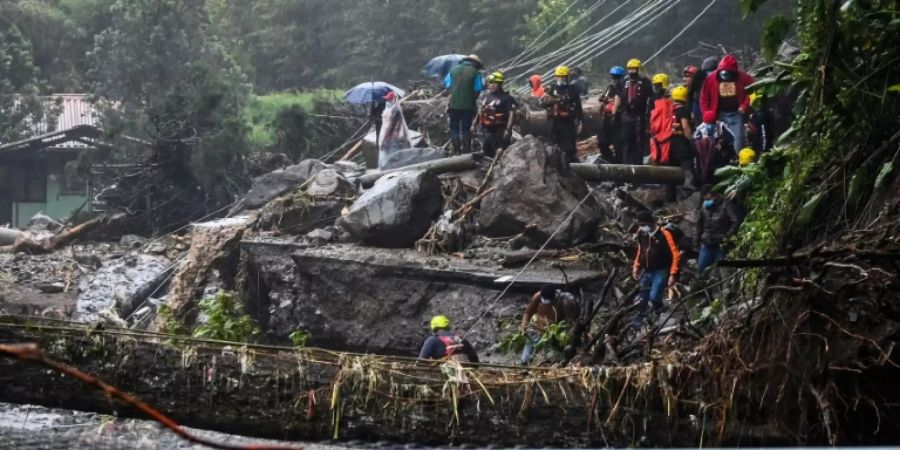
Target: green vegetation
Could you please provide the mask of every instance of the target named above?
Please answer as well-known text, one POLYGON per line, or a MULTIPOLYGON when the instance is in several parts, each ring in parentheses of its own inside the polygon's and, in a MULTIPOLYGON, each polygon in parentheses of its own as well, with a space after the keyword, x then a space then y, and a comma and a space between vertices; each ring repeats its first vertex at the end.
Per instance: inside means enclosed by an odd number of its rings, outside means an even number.
POLYGON ((292 344, 295 348, 303 348, 307 346, 312 336, 310 332, 298 328, 293 332, 289 336, 291 340, 292 344))
POLYGON ((251 145, 254 149, 261 149, 274 146, 277 142, 277 132, 275 126, 279 118, 283 116, 285 112, 298 108, 304 113, 308 114, 317 112, 319 104, 339 101, 343 91, 337 90, 320 89, 308 92, 288 92, 274 93, 265 95, 253 96, 247 104, 242 113, 243 119, 250 129, 248 138, 251 145))
POLYGON ((207 320, 196 328, 193 333, 194 337, 236 342, 246 342, 252 337, 260 333, 260 329, 249 315, 243 313, 235 300, 235 296, 233 292, 220 291, 214 296, 203 299, 200 304, 201 313, 206 316, 207 320))
MULTIPOLYGON (((552 323, 543 334, 535 345, 535 354, 540 353, 560 353, 568 344, 571 338, 572 324, 567 321, 552 323)), ((522 352, 528 340, 527 335, 518 331, 515 333, 507 336, 500 341, 499 345, 499 349, 502 353, 511 354, 518 354, 522 352)))

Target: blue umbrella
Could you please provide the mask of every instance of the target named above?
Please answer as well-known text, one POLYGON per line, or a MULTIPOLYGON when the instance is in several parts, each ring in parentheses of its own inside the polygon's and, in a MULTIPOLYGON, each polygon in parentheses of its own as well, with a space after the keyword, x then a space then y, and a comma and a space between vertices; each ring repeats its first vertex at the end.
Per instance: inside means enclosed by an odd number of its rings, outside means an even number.
POLYGON ((450 54, 448 55, 444 55, 433 58, 426 64, 422 71, 427 77, 436 77, 442 80, 452 68, 460 63, 465 56, 466 55, 454 54, 450 54))
POLYGON ((368 82, 362 83, 352 88, 345 93, 343 98, 345 102, 356 104, 363 104, 376 102, 382 99, 388 92, 393 91, 400 97, 404 96, 405 92, 401 89, 387 83, 379 81, 368 82))

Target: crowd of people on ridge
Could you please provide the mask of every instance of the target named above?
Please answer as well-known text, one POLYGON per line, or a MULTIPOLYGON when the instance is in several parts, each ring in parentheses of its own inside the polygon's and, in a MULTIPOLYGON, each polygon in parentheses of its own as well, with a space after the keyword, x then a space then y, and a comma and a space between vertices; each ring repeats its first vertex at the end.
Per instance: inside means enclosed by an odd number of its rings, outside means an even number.
MULTIPOLYGON (((682 72, 682 82, 675 87, 667 74, 659 73, 649 78, 643 75, 641 60, 631 59, 623 66, 613 66, 609 71, 609 82, 598 98, 602 110, 599 129, 586 131, 582 100, 589 97, 589 84, 581 69, 559 66, 554 71, 555 82, 547 86, 537 73, 528 79, 532 94, 546 110, 551 123, 551 140, 559 147, 568 163, 577 162, 577 141, 587 133, 596 136, 601 155, 599 163, 680 167, 684 174, 684 189, 691 191, 702 190, 702 196, 695 238, 698 248, 698 271, 702 274, 712 265, 725 258, 724 242, 737 232, 745 213, 733 199, 733 194, 726 196, 712 189, 716 170, 728 164, 749 165, 773 146, 763 97, 746 89, 755 82, 740 66, 732 54, 720 58, 708 57, 699 66, 689 65, 682 72)), ((448 94, 449 132, 453 153, 470 153, 477 127, 482 131, 482 150, 485 156, 497 157, 510 145, 520 103, 504 88, 505 76, 501 71, 492 72, 484 82, 480 72, 485 67, 477 55, 470 55, 448 73, 442 83, 448 94)), ((659 312, 664 309, 663 294, 677 283, 683 254, 670 226, 661 226, 649 211, 639 211, 636 218, 635 253, 631 275, 639 282, 637 324, 642 323, 650 307, 659 312)), ((576 319, 572 295, 550 286, 546 286, 533 296, 524 313, 519 331, 526 336, 526 344, 518 363, 525 365, 531 360, 536 344, 552 323, 576 319)), ((432 334, 419 353, 422 359, 465 358, 477 363, 475 351, 464 337, 450 331, 450 319, 437 315, 431 322, 432 334)))

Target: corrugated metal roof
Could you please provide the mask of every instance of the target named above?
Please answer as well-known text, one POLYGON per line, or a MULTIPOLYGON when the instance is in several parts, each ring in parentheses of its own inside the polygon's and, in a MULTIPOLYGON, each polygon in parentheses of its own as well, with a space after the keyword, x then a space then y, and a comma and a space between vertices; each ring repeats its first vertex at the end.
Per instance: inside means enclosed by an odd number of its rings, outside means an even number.
MULTIPOLYGON (((47 120, 43 121, 35 126, 35 134, 38 135, 54 131, 66 130, 82 125, 99 126, 100 118, 96 109, 92 103, 88 101, 89 94, 56 94, 46 97, 46 103, 48 107, 55 104, 58 100, 62 109, 56 118, 56 126, 54 130, 47 130, 47 120)), ((88 147, 85 144, 75 141, 72 141, 53 146, 56 148, 79 148, 88 147)))

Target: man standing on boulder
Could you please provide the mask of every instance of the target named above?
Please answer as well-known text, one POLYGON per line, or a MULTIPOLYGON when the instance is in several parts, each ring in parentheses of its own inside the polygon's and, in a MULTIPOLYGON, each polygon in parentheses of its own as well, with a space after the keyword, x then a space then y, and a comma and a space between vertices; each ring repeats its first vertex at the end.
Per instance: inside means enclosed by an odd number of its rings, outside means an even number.
POLYGON ((484 82, 479 71, 484 66, 478 56, 473 54, 464 58, 460 64, 450 70, 443 82, 444 86, 449 92, 448 112, 449 120, 449 134, 454 154, 471 153, 471 141, 470 128, 476 113, 478 96, 484 88, 484 82))
POLYGON ((711 111, 715 113, 718 121, 725 123, 734 136, 734 149, 744 149, 745 131, 745 116, 750 110, 750 99, 745 87, 754 83, 753 78, 745 72, 740 70, 736 58, 731 55, 726 55, 719 64, 716 72, 706 78, 700 96, 701 113, 711 111))
POLYGON ((650 80, 640 74, 641 61, 637 59, 630 59, 627 64, 628 73, 621 94, 622 101, 621 134, 620 142, 622 146, 624 164, 638 165, 643 164, 644 146, 647 141, 648 121, 651 106, 652 90, 650 80))
POLYGON ((515 120, 518 104, 514 98, 503 89, 504 75, 500 72, 495 72, 488 77, 489 92, 482 101, 480 110, 470 131, 473 135, 476 127, 480 122, 484 131, 484 138, 482 144, 483 153, 492 158, 499 155, 511 142, 512 128, 515 120))
POLYGON ((457 333, 449 331, 450 325, 450 320, 444 315, 437 315, 432 318, 430 323, 431 329, 433 334, 427 338, 422 347, 419 357, 421 359, 426 359, 455 360, 463 362, 471 362, 476 363, 480 361, 474 349, 468 341, 457 333))
POLYGON ((640 282, 639 301, 639 312, 642 316, 646 312, 648 303, 658 312, 664 309, 663 296, 666 287, 674 286, 677 281, 681 256, 674 237, 671 232, 664 228, 659 227, 650 211, 642 210, 637 215, 637 222, 640 228, 637 237, 637 249, 634 259, 632 276, 640 282))
POLYGON ((548 108, 548 115, 552 123, 552 135, 554 143, 563 151, 567 163, 575 162, 577 136, 581 133, 583 116, 581 98, 577 88, 569 83, 570 69, 565 66, 560 66, 555 69, 556 82, 548 90, 547 95, 542 98, 543 107, 548 108))

